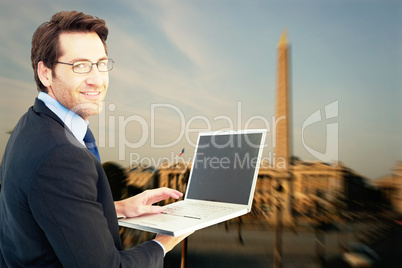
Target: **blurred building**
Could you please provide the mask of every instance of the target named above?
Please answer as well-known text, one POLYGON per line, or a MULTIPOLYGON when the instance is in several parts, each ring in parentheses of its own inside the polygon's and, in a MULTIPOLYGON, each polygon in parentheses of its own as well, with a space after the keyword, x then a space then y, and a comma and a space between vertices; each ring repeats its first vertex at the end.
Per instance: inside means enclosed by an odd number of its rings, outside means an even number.
MULTIPOLYGON (((185 194, 186 187, 187 189, 187 184, 191 168, 191 163, 181 162, 174 163, 164 162, 158 170, 159 174, 158 179, 158 187, 166 187, 176 189, 185 194)), ((170 202, 174 200, 165 200, 165 204, 170 202)))
POLYGON ((384 176, 376 180, 375 181, 375 185, 379 187, 381 192, 385 195, 386 199, 390 202, 391 208, 396 212, 402 214, 402 161, 398 161, 392 169, 392 173, 384 176))
MULTIPOLYGON (((315 213, 318 205, 324 210, 333 215, 339 214, 343 211, 358 211, 367 209, 368 201, 373 198, 370 192, 370 185, 365 178, 339 163, 338 165, 334 166, 321 162, 308 162, 299 160, 289 167, 291 176, 276 169, 270 167, 265 163, 261 163, 254 198, 252 212, 243 218, 246 220, 275 222, 275 207, 280 201, 283 209, 284 224, 293 224, 296 219, 305 218, 307 219, 315 213)), ((191 163, 169 163, 165 162, 158 170, 158 183, 156 187, 167 187, 177 189, 185 193, 191 168, 191 163)), ((173 201, 173 199, 165 202, 166 203, 173 201)))
POLYGON ((114 201, 120 200, 140 193, 144 191, 144 190, 156 188, 158 184, 158 171, 151 167, 147 167, 137 166, 130 169, 126 169, 122 167, 118 164, 114 162, 106 162, 102 164, 102 165, 105 172, 107 176, 108 180, 112 193, 114 201))
POLYGON ((127 186, 127 190, 128 196, 136 195, 136 194, 140 193, 145 190, 149 189, 153 189, 158 187, 158 171, 153 167, 147 167, 137 166, 127 171, 127 177, 125 181, 127 186))

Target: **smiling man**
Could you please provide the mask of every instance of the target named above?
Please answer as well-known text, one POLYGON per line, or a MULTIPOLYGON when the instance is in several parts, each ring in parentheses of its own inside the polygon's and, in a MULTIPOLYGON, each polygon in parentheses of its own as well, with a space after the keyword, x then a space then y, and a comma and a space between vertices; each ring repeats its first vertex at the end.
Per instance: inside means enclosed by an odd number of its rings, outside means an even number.
POLYGON ((108 72, 113 68, 113 60, 107 57, 105 48, 99 37, 96 33, 72 33, 64 33, 59 36, 59 42, 62 55, 58 60, 53 70, 47 68, 43 61, 38 62, 38 72, 39 78, 43 85, 48 89, 47 94, 56 100, 67 109, 74 111, 86 121, 89 116, 98 114, 102 109, 102 104, 106 94, 109 82, 108 72))
POLYGON ((106 43, 108 29, 103 20, 74 11, 56 13, 50 21, 41 25, 33 35, 31 55, 32 65, 39 94, 34 104, 20 120, 11 135, 4 154, 0 171, 1 190, 0 195, 0 267, 162 267, 164 254, 181 241, 185 236, 177 238, 159 235, 153 241, 149 241, 127 250, 123 250, 120 239, 117 216, 135 217, 147 213, 160 213, 162 209, 152 204, 170 197, 177 199, 183 195, 179 192, 165 188, 150 190, 125 200, 114 202, 106 176, 101 164, 94 140, 88 125, 88 118, 99 113, 108 88, 109 80, 108 72, 113 68, 113 60, 108 58, 106 43))

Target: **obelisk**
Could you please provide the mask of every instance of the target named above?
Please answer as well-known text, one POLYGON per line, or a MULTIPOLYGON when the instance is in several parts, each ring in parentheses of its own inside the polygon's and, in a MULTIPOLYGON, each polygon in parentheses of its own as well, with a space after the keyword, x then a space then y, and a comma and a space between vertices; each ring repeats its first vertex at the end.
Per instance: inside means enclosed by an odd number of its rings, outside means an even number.
POLYGON ((275 215, 275 229, 274 267, 275 268, 282 268, 282 255, 283 251, 282 240, 283 224, 287 225, 291 221, 291 217, 289 209, 291 204, 290 200, 292 193, 290 192, 292 183, 289 179, 291 178, 289 171, 290 149, 290 141, 289 137, 290 123, 290 91, 289 58, 290 49, 287 37, 286 29, 282 32, 277 49, 277 78, 275 128, 275 169, 281 171, 276 180, 276 185, 274 189, 276 190, 275 215))
POLYGON ((275 159, 275 168, 279 170, 287 171, 289 167, 290 155, 290 140, 289 136, 290 124, 290 76, 289 72, 290 48, 287 36, 287 32, 285 28, 281 35, 277 50, 277 79, 276 102, 276 130, 275 159))

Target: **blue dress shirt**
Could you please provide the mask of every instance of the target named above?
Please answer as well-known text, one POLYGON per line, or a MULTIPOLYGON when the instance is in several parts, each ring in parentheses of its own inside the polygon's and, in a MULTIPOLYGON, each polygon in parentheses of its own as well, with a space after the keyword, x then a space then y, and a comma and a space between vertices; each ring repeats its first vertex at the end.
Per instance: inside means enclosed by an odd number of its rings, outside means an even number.
POLYGON ((69 110, 63 106, 55 99, 46 93, 41 91, 38 96, 38 99, 44 102, 47 107, 61 119, 64 123, 71 131, 76 139, 85 146, 85 144, 83 140, 87 130, 88 126, 88 122, 84 120, 81 116, 69 110))

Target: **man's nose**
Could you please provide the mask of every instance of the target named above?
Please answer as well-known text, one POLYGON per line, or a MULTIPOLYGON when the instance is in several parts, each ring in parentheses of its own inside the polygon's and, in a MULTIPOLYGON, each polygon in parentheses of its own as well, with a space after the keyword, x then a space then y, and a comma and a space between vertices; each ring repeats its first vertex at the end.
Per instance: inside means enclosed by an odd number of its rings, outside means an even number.
POLYGON ((88 85, 92 85, 99 86, 103 84, 104 83, 105 75, 108 75, 107 72, 100 72, 97 67, 97 65, 93 65, 92 69, 91 70, 88 74, 88 76, 86 80, 86 82, 88 85))

